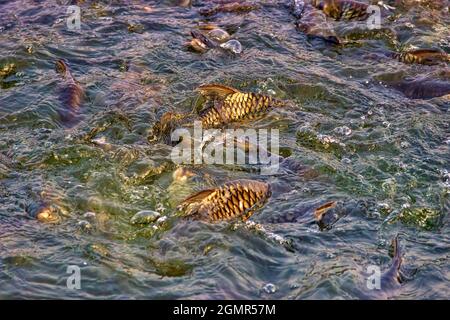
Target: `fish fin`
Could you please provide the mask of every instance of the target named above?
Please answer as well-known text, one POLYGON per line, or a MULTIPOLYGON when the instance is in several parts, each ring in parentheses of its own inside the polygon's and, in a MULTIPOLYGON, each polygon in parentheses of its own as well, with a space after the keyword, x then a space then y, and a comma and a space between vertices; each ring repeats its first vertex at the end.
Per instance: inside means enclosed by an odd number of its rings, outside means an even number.
POLYGON ((189 204, 202 201, 205 198, 213 192, 214 192, 214 189, 205 189, 207 190, 203 190, 189 197, 182 201, 182 204, 189 204))
POLYGON ((330 209, 336 207, 336 201, 330 201, 319 207, 315 209, 314 214, 315 218, 319 223, 322 219, 324 214, 330 209))
POLYGON ((197 89, 202 95, 207 96, 217 96, 223 98, 228 95, 240 92, 240 91, 234 88, 228 86, 217 84, 206 84, 198 87, 197 89))
POLYGON ((399 245, 399 239, 398 233, 392 241, 393 253, 392 268, 396 268, 395 269, 397 272, 397 277, 399 281, 400 279, 400 269, 402 265, 403 260, 402 256, 402 252, 399 245))
POLYGON ((62 74, 65 74, 68 70, 68 69, 67 65, 63 59, 58 59, 55 64, 55 67, 56 71, 62 74))
POLYGON ((213 48, 217 47, 217 44, 215 42, 211 40, 200 32, 196 30, 192 30, 191 32, 191 36, 195 39, 197 39, 204 44, 209 48, 213 48))
POLYGON ((202 204, 202 200, 204 199, 213 192, 214 192, 214 189, 206 189, 208 190, 203 190, 189 197, 182 201, 180 205, 176 208, 180 211, 184 211, 184 217, 187 217, 195 215, 201 213, 200 211, 202 204))

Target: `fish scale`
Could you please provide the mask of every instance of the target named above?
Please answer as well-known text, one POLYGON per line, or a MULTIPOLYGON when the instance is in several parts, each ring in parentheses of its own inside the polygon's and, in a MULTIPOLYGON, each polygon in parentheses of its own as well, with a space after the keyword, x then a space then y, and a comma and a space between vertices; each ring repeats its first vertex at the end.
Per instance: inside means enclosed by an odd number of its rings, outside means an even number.
POLYGON ((271 97, 258 94, 237 92, 228 96, 221 102, 204 110, 199 114, 203 125, 207 127, 215 127, 232 122, 248 119, 252 119, 265 113, 271 106, 275 107, 281 105, 281 102, 271 97))
POLYGON ((196 219, 214 222, 230 220, 236 218, 240 218, 244 220, 248 219, 258 207, 262 205, 271 195, 270 186, 266 183, 254 180, 241 179, 226 183, 220 187, 214 189, 201 191, 185 200, 179 205, 178 209, 185 212, 186 216, 190 216, 196 219))

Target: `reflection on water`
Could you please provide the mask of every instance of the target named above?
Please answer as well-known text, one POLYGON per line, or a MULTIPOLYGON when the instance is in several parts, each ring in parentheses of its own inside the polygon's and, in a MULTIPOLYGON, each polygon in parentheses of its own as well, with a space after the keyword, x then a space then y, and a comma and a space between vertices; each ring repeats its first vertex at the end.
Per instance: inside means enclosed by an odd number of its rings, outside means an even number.
POLYGON ((416 271, 390 298, 448 298, 448 254, 450 247, 448 231, 450 150, 449 81, 448 62, 440 61, 436 64, 404 63, 393 53, 426 48, 450 53, 448 2, 442 1, 388 1, 381 29, 368 31, 360 21, 328 21, 342 43, 338 46, 298 30, 288 2, 270 1, 241 2, 237 1, 40 1, 11 0, 0 3, 0 267, 1 298, 23 297, 30 298, 225 298, 326 299, 367 297, 365 269, 371 264, 386 270, 390 263, 390 240, 398 233, 404 254, 404 267, 416 271), (281 153, 302 168, 301 174, 294 170, 263 177, 254 166, 198 165, 179 175, 179 168, 167 158, 172 148, 164 143, 149 143, 147 137, 152 126, 165 112, 188 113, 198 109, 202 102, 194 88, 206 83, 217 83, 290 101, 290 105, 253 122, 242 123, 243 128, 279 128, 281 153), (238 179, 260 180, 272 185, 272 198, 249 219, 257 224, 252 227, 181 219, 174 215, 177 204, 190 194, 238 179), (84 94, 73 123, 61 122, 61 110, 70 107, 77 92, 67 92, 68 80, 54 69, 57 59, 65 61, 84 94), (211 37, 222 36, 239 42, 243 51, 237 54, 218 46, 197 52, 187 47, 195 30, 211 37), (329 228, 321 228, 314 219, 314 209, 331 202, 345 209, 329 228), (69 3, 81 6, 81 30, 67 30, 66 14, 69 3), (68 265, 81 267, 81 290, 68 290, 66 284, 68 265), (289 248, 276 239, 289 241, 289 248))

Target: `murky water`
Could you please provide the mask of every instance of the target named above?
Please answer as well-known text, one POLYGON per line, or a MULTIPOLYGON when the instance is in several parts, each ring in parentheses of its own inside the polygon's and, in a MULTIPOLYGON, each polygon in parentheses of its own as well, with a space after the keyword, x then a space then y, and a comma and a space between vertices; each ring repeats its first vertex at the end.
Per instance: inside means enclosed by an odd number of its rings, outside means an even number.
POLYGON ((188 298, 357 299, 367 297, 366 270, 371 264, 386 270, 390 263, 390 240, 399 233, 407 278, 389 299, 440 299, 450 297, 449 275, 450 117, 448 96, 411 100, 393 86, 399 78, 440 73, 449 66, 407 65, 382 54, 402 46, 438 48, 450 53, 449 5, 443 1, 402 1, 388 3, 396 8, 381 25, 395 31, 366 33, 350 22, 332 22, 340 36, 349 40, 345 46, 336 46, 309 38, 295 28, 295 20, 284 1, 258 1, 259 7, 248 12, 202 16, 198 11, 212 5, 212 1, 197 1, 185 7, 176 1, 78 1, 81 8, 81 30, 68 30, 66 23, 68 1, 36 0, 0 1, 0 70, 5 70, 0 78, 0 298, 188 298), (282 174, 263 176, 249 166, 202 165, 193 168, 200 178, 185 184, 172 183, 172 173, 177 167, 167 159, 171 147, 147 142, 148 130, 165 111, 191 112, 198 103, 197 85, 214 82, 233 86, 241 90, 269 94, 292 102, 290 106, 242 128, 279 128, 281 150, 311 169, 312 175, 282 174), (225 223, 213 224, 175 219, 145 225, 132 223, 131 218, 140 210, 153 210, 170 217, 176 205, 192 192, 238 178, 256 179, 283 187, 250 219, 292 243, 290 250, 262 233, 225 223), (55 61, 62 58, 69 64, 73 75, 85 90, 79 121, 68 127, 60 122, 62 76, 55 71, 55 61), (205 23, 217 24, 242 44, 242 53, 235 55, 218 48, 200 54, 187 49, 185 43, 191 39, 190 31, 205 23), (320 230, 313 218, 297 219, 311 206, 333 200, 364 202, 364 209, 354 210, 328 230, 320 230), (41 223, 32 214, 44 202, 53 206, 59 217, 57 223, 41 223), (73 290, 66 287, 68 265, 81 267, 81 290, 73 290))

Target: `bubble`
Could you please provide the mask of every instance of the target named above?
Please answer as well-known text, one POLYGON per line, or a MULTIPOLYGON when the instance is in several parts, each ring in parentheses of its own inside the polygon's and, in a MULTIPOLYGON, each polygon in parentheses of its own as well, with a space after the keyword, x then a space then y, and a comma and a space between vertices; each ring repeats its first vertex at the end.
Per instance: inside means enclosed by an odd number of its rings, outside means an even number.
POLYGON ((91 223, 85 220, 82 220, 77 223, 78 228, 83 231, 90 231, 92 230, 92 226, 91 223))
POLYGON ((87 212, 83 214, 83 218, 88 219, 86 220, 90 220, 95 219, 96 215, 96 213, 94 212, 87 212))
POLYGON ((402 141, 400 144, 400 145, 402 148, 406 148, 410 146, 410 144, 406 141, 402 141))
POLYGON ((348 158, 344 158, 346 157, 342 158, 341 162, 344 164, 350 164, 351 162, 352 161, 348 158))
POLYGON ((133 216, 130 220, 131 224, 148 224, 157 221, 161 216, 162 215, 158 212, 150 210, 142 210, 144 211, 140 211, 133 216))
POLYGON ((235 54, 240 54, 242 51, 242 46, 240 42, 236 40, 231 40, 224 43, 219 46, 234 53, 235 54))
POLYGON ((275 293, 277 291, 277 287, 273 284, 271 283, 267 283, 269 284, 264 285, 263 289, 266 293, 271 294, 275 293))
POLYGON ((349 136, 352 132, 352 131, 349 127, 345 126, 341 126, 343 127, 338 127, 334 129, 334 133, 335 132, 338 134, 345 136, 349 136))
POLYGON ((216 28, 218 29, 214 29, 209 32, 208 35, 211 39, 221 42, 227 41, 230 37, 229 33, 222 29, 216 28))
POLYGON ((269 95, 276 95, 276 92, 272 89, 268 89, 267 92, 269 95))

